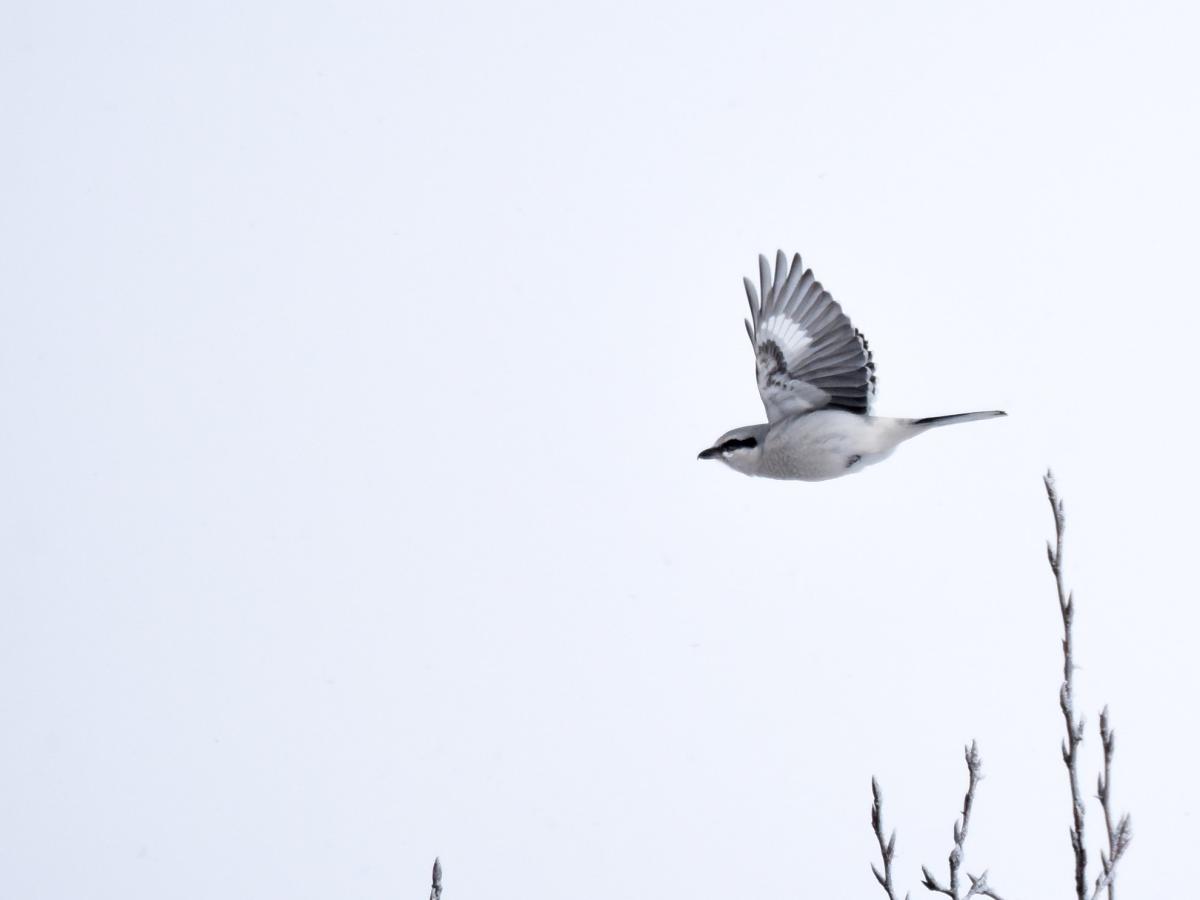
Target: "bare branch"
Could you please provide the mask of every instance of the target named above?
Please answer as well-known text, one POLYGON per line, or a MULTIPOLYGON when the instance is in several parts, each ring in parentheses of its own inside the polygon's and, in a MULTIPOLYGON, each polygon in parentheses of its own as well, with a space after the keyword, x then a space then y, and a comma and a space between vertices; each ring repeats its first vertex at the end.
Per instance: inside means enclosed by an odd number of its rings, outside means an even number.
MULTIPOLYGON (((1053 474, 1047 471, 1044 482, 1055 523, 1055 539, 1047 544, 1047 557, 1054 577, 1062 623, 1063 678, 1059 691, 1059 701, 1066 732, 1062 745, 1062 759, 1068 772, 1072 806, 1071 844, 1074 857, 1075 889, 1076 900, 1104 900, 1101 895, 1107 892, 1107 900, 1115 900, 1115 881, 1118 864, 1124 856, 1133 836, 1129 815, 1116 819, 1111 804, 1111 771, 1115 740, 1106 707, 1100 715, 1100 734, 1104 755, 1104 765, 1097 781, 1097 796, 1103 809, 1108 848, 1100 852, 1101 869, 1089 893, 1085 833, 1085 807, 1078 775, 1079 750, 1084 734, 1084 719, 1076 713, 1074 689, 1075 665, 1073 635, 1075 600, 1065 583, 1062 564, 1066 521, 1063 502, 1058 496, 1053 474)), ((953 827, 954 845, 948 860, 948 882, 942 882, 926 867, 922 866, 923 884, 929 891, 942 894, 954 900, 970 900, 974 897, 1001 898, 989 885, 987 871, 978 876, 963 871, 965 845, 969 831, 976 789, 982 777, 978 746, 974 741, 964 749, 969 778, 960 817, 953 827), (960 875, 965 873, 969 886, 964 889, 960 875)), ((883 870, 872 864, 872 871, 890 900, 896 900, 892 874, 895 834, 885 838, 882 822, 882 796, 877 782, 873 779, 872 825, 880 848, 883 870)))
POLYGON ((982 777, 982 764, 975 741, 965 748, 964 756, 967 764, 969 780, 963 803, 961 818, 954 824, 954 847, 949 856, 949 884, 941 883, 927 867, 922 866, 923 884, 928 890, 946 895, 954 900, 966 900, 973 896, 984 896, 1001 900, 987 884, 987 871, 978 877, 966 874, 971 884, 965 895, 961 894, 959 874, 964 854, 964 847, 968 833, 976 788, 982 777))
POLYGON ((1107 854, 1101 852, 1102 877, 1108 876, 1108 900, 1115 900, 1115 886, 1112 880, 1112 873, 1115 866, 1117 842, 1110 802, 1111 763, 1115 744, 1115 736, 1110 727, 1107 706, 1100 713, 1100 732, 1104 761, 1103 771, 1098 777, 1097 796, 1102 806, 1109 849, 1107 854))
POLYGON ((1074 611, 1074 598, 1065 585, 1062 567, 1063 544, 1065 531, 1065 514, 1063 502, 1058 496, 1053 475, 1049 470, 1043 479, 1055 522, 1055 542, 1048 545, 1048 559, 1055 580, 1064 633, 1062 644, 1064 664, 1064 679, 1059 692, 1059 700, 1067 734, 1062 749, 1063 760, 1068 771, 1072 805, 1072 824, 1070 838, 1075 861, 1075 885, 1077 900, 1088 900, 1086 871, 1087 859, 1084 830, 1085 822, 1085 809, 1078 778, 1078 749, 1083 737, 1084 721, 1075 715, 1073 683, 1074 664, 1072 627, 1074 611))
POLYGON ((1103 771, 1098 778, 1098 788, 1097 795, 1103 811, 1108 842, 1108 853, 1101 853, 1102 873, 1098 878, 1093 897, 1097 897, 1103 887, 1107 890, 1109 900, 1115 900, 1115 869, 1132 839, 1131 822, 1129 815, 1122 816, 1114 826, 1113 822, 1114 816, 1111 803, 1111 769, 1115 746, 1115 734, 1110 726, 1108 710, 1105 706, 1100 715, 1100 733, 1103 751, 1103 771))
POLYGON ((971 887, 968 891, 965 900, 977 895, 992 898, 992 900, 1004 900, 1001 896, 992 890, 987 883, 987 870, 977 877, 968 873, 968 878, 971 883, 971 887))
POLYGON ((1124 854, 1132 837, 1129 815, 1122 817, 1114 828, 1110 799, 1111 766, 1115 743, 1115 737, 1109 725, 1107 706, 1100 715, 1100 733, 1104 756, 1104 768, 1097 781, 1097 795, 1103 808, 1109 852, 1101 851, 1101 871, 1089 896, 1087 882, 1087 857, 1084 828, 1085 809, 1078 778, 1078 748, 1083 739, 1084 721, 1075 715, 1073 674, 1075 668, 1073 647, 1074 595, 1065 588, 1062 565, 1063 541, 1065 530, 1065 514, 1062 500, 1058 496, 1052 472, 1047 471, 1044 481, 1055 522, 1055 541, 1047 546, 1049 563, 1054 575, 1064 630, 1063 642, 1064 678, 1059 694, 1067 735, 1062 747, 1063 760, 1068 771, 1072 802, 1072 826, 1070 834, 1075 861, 1075 884, 1077 900, 1099 900, 1101 894, 1107 889, 1109 900, 1115 900, 1116 866, 1124 854))
POLYGON ((892 876, 892 863, 895 847, 895 829, 885 841, 882 820, 882 793, 877 781, 873 776, 872 781, 872 788, 873 800, 871 814, 872 827, 878 842, 883 863, 883 874, 873 863, 871 868, 880 885, 884 888, 889 900, 896 900, 892 876))
POLYGON ((440 858, 435 858, 432 871, 432 884, 430 896, 430 900, 440 900, 442 891, 441 878, 442 880, 442 872, 440 862, 440 858))

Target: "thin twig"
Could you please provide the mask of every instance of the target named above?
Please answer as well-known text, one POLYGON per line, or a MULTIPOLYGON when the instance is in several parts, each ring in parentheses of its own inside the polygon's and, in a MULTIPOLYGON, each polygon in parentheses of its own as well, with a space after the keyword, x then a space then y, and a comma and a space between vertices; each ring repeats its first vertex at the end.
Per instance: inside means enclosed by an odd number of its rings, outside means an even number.
POLYGON ((442 872, 440 862, 440 858, 435 858, 432 871, 432 884, 430 896, 430 900, 440 900, 442 892, 442 884, 441 886, 442 872))
POLYGON ((967 873, 971 885, 965 895, 960 894, 959 872, 964 854, 964 847, 968 832, 976 787, 982 776, 981 771, 982 765, 976 744, 974 740, 964 751, 969 776, 968 787, 964 798, 961 818, 954 825, 954 847, 949 856, 949 885, 939 882, 929 869, 923 866, 924 885, 928 890, 944 894, 955 900, 966 900, 977 895, 1002 900, 987 884, 987 871, 977 877, 967 873))
POLYGON ((1097 878, 1090 900, 1099 900, 1101 893, 1107 889, 1112 897, 1114 893, 1114 886, 1118 863, 1124 855, 1132 838, 1132 833, 1130 816, 1126 814, 1120 818, 1113 835, 1113 842, 1110 858, 1101 853, 1104 864, 1102 872, 1097 878))
POLYGON ((1102 890, 1107 890, 1109 900, 1115 900, 1115 882, 1116 866, 1127 848, 1132 836, 1130 816, 1125 815, 1120 818, 1114 828, 1111 804, 1111 768, 1115 745, 1115 734, 1110 726, 1108 710, 1106 706, 1100 714, 1100 733, 1104 758, 1103 771, 1098 777, 1098 788, 1097 795, 1103 810, 1108 841, 1108 853, 1101 852, 1102 871, 1097 880, 1092 899, 1098 898, 1102 890))
POLYGON ((1073 821, 1070 837, 1075 860, 1075 885, 1077 900, 1088 900, 1086 871, 1087 855, 1084 835, 1085 809, 1078 778, 1078 748, 1083 739, 1084 722, 1082 717, 1076 717, 1074 707, 1073 675, 1074 671, 1073 636, 1074 596, 1066 588, 1063 575, 1062 560, 1065 519, 1063 501, 1058 497, 1052 473, 1048 471, 1044 479, 1055 522, 1055 542, 1047 544, 1048 559, 1055 580, 1064 632, 1062 644, 1064 663, 1064 678, 1059 694, 1060 705, 1064 718, 1067 736, 1062 745, 1062 756, 1069 775, 1073 821))
POLYGON ((1098 796, 1104 813, 1109 852, 1101 851, 1101 871, 1089 896, 1087 885, 1087 856, 1084 835, 1085 809, 1077 775, 1078 748, 1083 739, 1084 721, 1074 713, 1074 668, 1073 646, 1074 594, 1065 587, 1062 565, 1063 541, 1065 530, 1064 504, 1058 495, 1052 472, 1048 471, 1043 479, 1055 521, 1055 541, 1047 545, 1048 558, 1055 580, 1064 629, 1063 641, 1064 679, 1059 695, 1068 737, 1062 744, 1062 756, 1068 772, 1072 799, 1073 823, 1070 834, 1075 860, 1075 883, 1077 900, 1098 900, 1103 892, 1108 891, 1108 900, 1115 900, 1115 881, 1117 864, 1123 856, 1132 838, 1131 821, 1128 815, 1121 816, 1114 828, 1110 799, 1111 766, 1116 739, 1109 725, 1107 706, 1100 715, 1100 733, 1104 756, 1104 768, 1098 779, 1098 796))
MULTIPOLYGON (((1069 776, 1072 804, 1071 844, 1074 856, 1076 900, 1102 900, 1101 895, 1107 892, 1107 900, 1115 900, 1115 881, 1118 865, 1133 838, 1129 815, 1120 816, 1115 825, 1110 799, 1112 762, 1115 740, 1106 708, 1100 715, 1100 733, 1104 754, 1104 768, 1098 779, 1097 795, 1104 812, 1108 850, 1100 852, 1101 870, 1089 895, 1087 880, 1087 857, 1085 839, 1085 808, 1078 777, 1078 755, 1084 732, 1084 720, 1075 713, 1073 624, 1075 607, 1073 594, 1065 585, 1062 563, 1065 528, 1064 506, 1057 493, 1052 473, 1047 471, 1044 482, 1055 520, 1055 540, 1047 545, 1049 563, 1054 576, 1062 621, 1063 679, 1059 692, 1059 700, 1067 735, 1062 744, 1062 757, 1069 776)), ((954 824, 954 846, 949 857, 949 883, 942 883, 926 867, 922 867, 925 888, 955 900, 969 900, 976 896, 1003 900, 988 884, 986 870, 979 877, 965 872, 970 885, 963 894, 960 877, 976 788, 981 777, 981 762, 976 745, 974 741, 965 750, 969 779, 960 819, 954 824)), ((885 839, 882 821, 882 796, 877 782, 873 779, 872 826, 878 842, 884 870, 872 865, 872 871, 890 900, 897 900, 891 873, 895 846, 895 830, 885 839)))
MULTIPOLYGON (((873 776, 872 781, 872 788, 873 800, 871 814, 872 827, 878 842, 883 863, 883 874, 873 863, 871 867, 874 875, 887 894, 889 900, 896 900, 892 877, 892 863, 895 847, 895 830, 892 831, 890 837, 885 840, 882 822, 882 793, 877 781, 873 776)), ((905 900, 909 900, 910 895, 906 894, 905 900)))
POLYGON ((1103 750, 1104 764, 1102 773, 1098 777, 1097 797, 1100 801, 1104 815, 1106 832, 1108 840, 1108 853, 1101 852, 1102 873, 1110 878, 1107 888, 1108 900, 1115 900, 1115 885, 1112 880, 1112 873, 1116 854, 1117 840, 1110 804, 1111 763, 1115 744, 1115 736, 1109 725, 1107 706, 1100 713, 1100 733, 1103 750))

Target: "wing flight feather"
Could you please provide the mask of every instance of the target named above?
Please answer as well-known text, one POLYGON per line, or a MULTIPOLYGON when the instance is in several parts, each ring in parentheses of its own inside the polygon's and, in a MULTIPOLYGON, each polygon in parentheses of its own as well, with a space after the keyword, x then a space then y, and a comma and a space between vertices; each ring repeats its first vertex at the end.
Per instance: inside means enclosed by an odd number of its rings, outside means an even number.
POLYGON ((751 315, 745 326, 755 350, 758 385, 770 422, 826 407, 864 414, 869 413, 875 390, 875 366, 866 340, 809 269, 805 269, 798 253, 790 263, 781 251, 776 254, 774 270, 765 255, 758 258, 758 287, 749 278, 743 279, 751 315))

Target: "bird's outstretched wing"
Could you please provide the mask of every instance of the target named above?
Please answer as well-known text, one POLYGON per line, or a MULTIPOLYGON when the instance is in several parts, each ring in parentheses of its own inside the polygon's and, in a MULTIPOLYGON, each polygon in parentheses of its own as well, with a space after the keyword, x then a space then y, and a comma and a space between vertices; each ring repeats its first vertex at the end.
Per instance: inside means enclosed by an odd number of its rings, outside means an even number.
POLYGON ((777 255, 773 276, 767 258, 759 255, 761 296, 750 279, 744 279, 752 317, 745 322, 756 356, 758 386, 770 422, 824 407, 831 407, 864 414, 869 412, 875 391, 875 368, 866 340, 810 271, 803 269, 800 255, 794 255, 790 268, 782 250, 777 255))

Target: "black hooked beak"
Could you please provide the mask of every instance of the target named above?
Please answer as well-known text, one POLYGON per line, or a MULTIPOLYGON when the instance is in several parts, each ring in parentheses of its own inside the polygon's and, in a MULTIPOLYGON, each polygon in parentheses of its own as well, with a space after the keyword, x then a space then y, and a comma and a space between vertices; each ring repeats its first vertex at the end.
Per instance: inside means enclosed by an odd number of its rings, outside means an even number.
POLYGON ((699 453, 697 459, 700 460, 705 460, 715 458, 719 456, 721 452, 720 447, 711 447, 704 450, 699 453))

